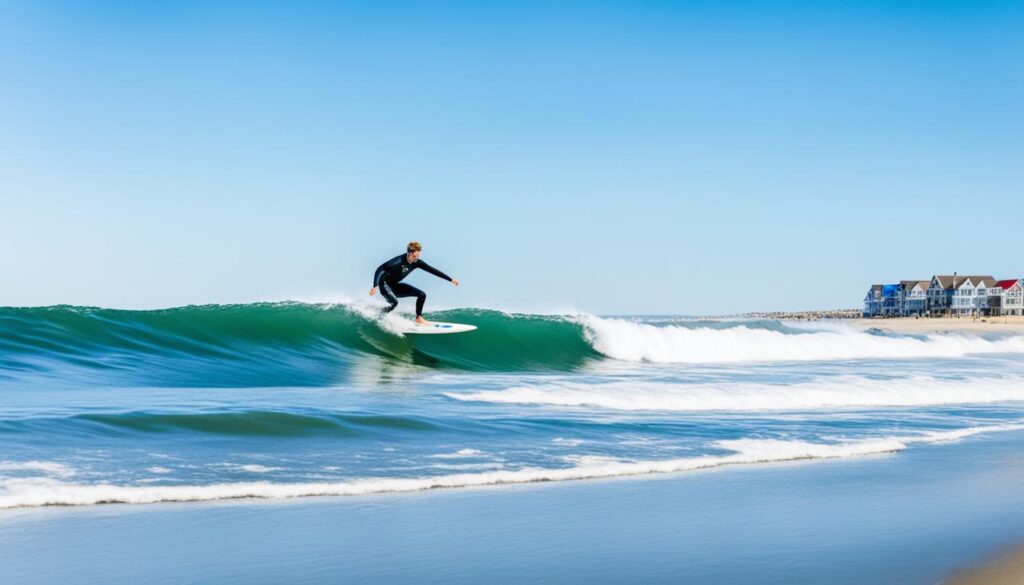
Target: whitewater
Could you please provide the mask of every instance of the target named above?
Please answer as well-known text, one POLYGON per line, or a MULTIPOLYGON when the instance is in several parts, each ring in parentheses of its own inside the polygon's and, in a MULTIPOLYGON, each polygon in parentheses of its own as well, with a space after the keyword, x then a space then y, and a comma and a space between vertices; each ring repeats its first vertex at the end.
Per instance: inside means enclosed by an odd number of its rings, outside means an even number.
POLYGON ((403 315, 384 317, 369 305, 289 302, 199 306, 143 311, 68 306, 0 309, 0 508, 314 496, 343 496, 680 473, 719 467, 747 468, 784 462, 888 455, 1024 430, 1024 335, 941 333, 910 335, 849 327, 840 322, 796 325, 769 320, 531 314, 472 308, 435 312, 431 318, 477 325, 477 332, 433 338, 402 336, 396 326, 403 315))

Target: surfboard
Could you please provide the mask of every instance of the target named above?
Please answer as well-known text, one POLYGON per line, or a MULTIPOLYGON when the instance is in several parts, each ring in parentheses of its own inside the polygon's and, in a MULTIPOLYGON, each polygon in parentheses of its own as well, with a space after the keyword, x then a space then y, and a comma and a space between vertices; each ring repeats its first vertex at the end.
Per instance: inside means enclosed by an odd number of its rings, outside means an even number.
POLYGON ((439 322, 432 322, 426 325, 422 325, 410 324, 402 329, 402 334, 448 334, 466 332, 476 330, 477 326, 464 324, 439 322))

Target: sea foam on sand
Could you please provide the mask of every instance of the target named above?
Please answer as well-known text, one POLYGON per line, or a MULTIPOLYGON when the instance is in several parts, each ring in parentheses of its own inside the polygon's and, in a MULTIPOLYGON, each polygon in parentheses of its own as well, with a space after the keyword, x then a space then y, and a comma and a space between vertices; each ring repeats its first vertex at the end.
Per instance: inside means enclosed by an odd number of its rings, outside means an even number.
POLYGON ((635 461, 583 459, 581 464, 564 468, 529 468, 415 478, 363 478, 340 482, 289 483, 257 482, 155 486, 70 483, 52 475, 66 474, 66 470, 36 468, 41 472, 53 471, 50 477, 20 477, 0 479, 0 509, 60 505, 88 505, 110 503, 142 504, 164 502, 206 501, 246 498, 289 498, 313 496, 347 496, 380 493, 411 492, 435 489, 605 478, 662 473, 671 473, 723 466, 803 460, 841 458, 900 451, 912 444, 955 441, 975 434, 1024 429, 1024 424, 1001 424, 919 434, 830 443, 768 439, 717 440, 713 445, 727 454, 649 461, 635 461))

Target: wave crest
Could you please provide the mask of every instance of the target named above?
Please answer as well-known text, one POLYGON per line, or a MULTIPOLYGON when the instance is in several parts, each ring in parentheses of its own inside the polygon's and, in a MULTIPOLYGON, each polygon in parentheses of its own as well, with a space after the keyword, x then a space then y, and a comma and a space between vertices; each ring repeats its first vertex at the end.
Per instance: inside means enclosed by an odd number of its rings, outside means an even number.
POLYGON ((741 326, 714 328, 698 324, 686 326, 678 325, 659 326, 622 319, 586 316, 580 319, 586 329, 587 339, 598 352, 611 358, 629 362, 684 363, 777 362, 784 361, 821 361, 878 358, 893 359, 931 357, 956 357, 979 353, 1024 353, 1024 335, 990 340, 979 336, 956 334, 933 334, 919 337, 879 335, 850 328, 841 328, 825 331, 801 331, 741 326))
POLYGON ((0 378, 55 374, 66 379, 71 368, 77 381, 87 383, 217 387, 316 386, 336 384, 369 371, 400 373, 424 368, 496 372, 527 371, 572 371, 598 360, 686 364, 840 360, 878 358, 956 357, 980 353, 1024 353, 1024 335, 994 339, 960 334, 939 334, 915 337, 876 334, 840 327, 822 331, 798 330, 773 321, 745 322, 660 320, 651 322, 584 315, 573 316, 514 314, 482 309, 456 309, 432 313, 431 318, 477 325, 478 330, 453 336, 401 336, 389 324, 396 316, 381 320, 376 309, 364 305, 288 303, 193 306, 162 310, 134 311, 82 307, 0 308, 0 378))
POLYGON ((854 376, 838 376, 833 378, 794 384, 743 383, 739 382, 718 383, 618 382, 591 384, 566 381, 530 386, 517 386, 501 390, 459 393, 449 392, 444 395, 455 400, 507 404, 524 404, 575 407, 584 406, 626 411, 658 410, 663 411, 774 411, 844 408, 917 406, 1024 401, 1024 378, 1015 377, 1003 378, 944 379, 926 377, 895 379, 877 379, 854 376))

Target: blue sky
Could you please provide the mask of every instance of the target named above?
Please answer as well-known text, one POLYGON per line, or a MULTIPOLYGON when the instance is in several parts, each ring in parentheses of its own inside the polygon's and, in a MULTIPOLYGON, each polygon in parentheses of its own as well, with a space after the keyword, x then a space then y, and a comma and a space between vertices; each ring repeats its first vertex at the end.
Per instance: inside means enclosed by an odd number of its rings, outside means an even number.
POLYGON ((0 305, 84 304, 125 307, 365 296, 375 267, 414 238, 425 243, 424 258, 463 281, 459 290, 422 273, 409 280, 429 291, 429 304, 611 313, 705 313, 856 306, 868 284, 953 271, 1024 277, 1024 3, 932 2, 251 3, 5 2, 0 5, 0 305))

